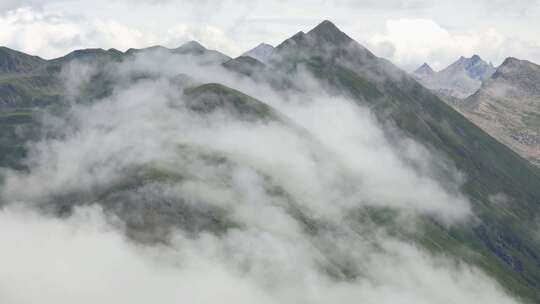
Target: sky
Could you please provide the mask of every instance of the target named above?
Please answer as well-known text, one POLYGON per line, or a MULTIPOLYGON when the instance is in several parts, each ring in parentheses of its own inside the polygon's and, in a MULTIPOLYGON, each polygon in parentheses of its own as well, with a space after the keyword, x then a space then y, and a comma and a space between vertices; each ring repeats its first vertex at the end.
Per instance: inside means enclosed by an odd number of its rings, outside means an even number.
POLYGON ((75 49, 86 48, 115 48, 123 50, 160 44, 170 47, 176 47, 189 40, 197 40, 209 48, 216 49, 234 57, 263 42, 275 45, 299 31, 306 31, 326 19, 331 20, 345 32, 379 56, 389 59, 399 66, 410 71, 427 61, 436 70, 443 68, 461 56, 467 57, 477 54, 496 65, 509 56, 540 63, 540 38, 537 31, 540 26, 540 0, 478 0, 474 1, 396 0, 298 0, 292 1, 276 0, 59 0, 1 0, 0 5, 0 44, 9 47, 46 58, 58 57, 75 49))

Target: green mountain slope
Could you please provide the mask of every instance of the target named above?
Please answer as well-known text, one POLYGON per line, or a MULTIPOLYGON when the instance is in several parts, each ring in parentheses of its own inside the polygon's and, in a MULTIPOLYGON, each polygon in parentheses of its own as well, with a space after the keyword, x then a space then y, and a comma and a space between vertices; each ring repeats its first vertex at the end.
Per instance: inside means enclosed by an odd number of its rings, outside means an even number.
MULTIPOLYGON (((372 210, 367 213, 350 215, 351 219, 361 222, 366 216, 400 238, 413 241, 435 253, 456 258, 478 266, 498 280, 501 285, 518 297, 535 302, 540 301, 540 243, 531 227, 535 227, 540 210, 540 171, 506 147, 495 140, 454 110, 408 75, 386 60, 377 57, 343 33, 330 22, 326 21, 307 33, 298 33, 275 48, 265 65, 249 58, 239 58, 225 62, 223 67, 258 81, 266 81, 279 90, 295 86, 293 79, 298 72, 308 71, 321 82, 321 87, 332 94, 345 95, 360 105, 369 107, 382 123, 397 126, 399 130, 451 161, 467 177, 463 189, 472 202, 478 221, 459 227, 447 227, 429 216, 420 220, 426 231, 420 234, 409 233, 400 229, 390 210, 372 210), (499 203, 493 198, 502 193, 510 199, 504 204, 499 203)), ((159 223, 168 223, 193 230, 223 231, 236 225, 227 214, 227 210, 215 209, 199 209, 159 191, 160 198, 150 201, 130 195, 130 190, 153 186, 160 181, 173 182, 196 177, 186 176, 181 167, 171 171, 171 166, 157 165, 130 169, 125 178, 85 193, 66 193, 54 197, 60 213, 69 211, 73 202, 88 201, 100 201, 122 215, 138 234, 145 234, 145 227, 161 230, 159 223), (142 211, 133 207, 129 200, 141 200, 142 211), (205 220, 196 223, 195 218, 205 220)), ((62 102, 55 99, 60 96, 58 83, 47 79, 55 80, 64 63, 81 58, 107 66, 137 52, 133 51, 123 54, 115 51, 88 50, 73 53, 39 67, 45 80, 42 84, 37 79, 18 77, 6 86, 1 96, 8 96, 10 108, 0 113, 0 122, 6 127, 0 137, 3 154, 0 164, 11 165, 16 157, 24 158, 23 140, 33 138, 16 131, 31 122, 36 110, 42 110, 53 104, 62 102), (20 140, 14 140, 14 134, 19 134, 20 140)), ((281 115, 265 103, 237 90, 218 84, 202 84, 184 90, 188 108, 200 114, 210 114, 219 109, 232 114, 237 119, 250 122, 279 121, 281 115)), ((264 190, 277 200, 289 202, 287 209, 311 236, 328 227, 299 210, 284 189, 271 183, 272 187, 264 190)), ((111 95, 114 80, 107 78, 107 72, 98 73, 84 90, 84 102, 111 95)), ((199 151, 200 147, 180 145, 178 154, 188 157, 194 151, 205 156, 212 167, 229 168, 236 160, 234 156, 219 154, 214 151, 199 151)), ((336 262, 328 271, 338 277, 353 278, 359 275, 345 263, 336 262)), ((185 53, 204 52, 199 45, 191 44, 175 52, 185 53)), ((217 178, 209 181, 225 188, 230 183, 229 177, 223 179, 217 178)), ((450 174, 442 164, 438 171, 441 175, 450 174)), ((28 128, 30 135, 36 130, 36 126, 28 128)))
POLYGON ((4 74, 7 73, 27 73, 32 71, 44 64, 45 60, 41 58, 36 56, 32 56, 4 47, 0 47, 0 73, 4 74))
POLYGON ((187 104, 189 108, 195 111, 205 113, 210 113, 216 111, 217 109, 227 111, 228 113, 241 119, 252 120, 279 120, 279 115, 266 104, 238 91, 219 84, 206 84, 188 89, 183 91, 187 99, 187 104))
MULTIPOLYGON (((300 32, 277 47, 272 58, 274 65, 292 72, 305 66, 327 84, 329 90, 350 96, 360 104, 371 107, 381 121, 394 123, 405 133, 435 150, 441 152, 468 176, 463 190, 473 199, 475 212, 483 220, 480 224, 449 231, 442 229, 440 234, 433 231, 434 242, 445 244, 463 244, 481 257, 477 262, 489 272, 497 273, 502 284, 520 295, 539 301, 540 273, 540 244, 530 227, 534 227, 539 212, 540 196, 540 172, 526 161, 485 133, 405 73, 384 59, 378 58, 343 33, 327 20, 306 34, 300 32), (491 197, 502 192, 512 198, 510 203, 502 207, 492 202, 491 197)), ((444 251, 453 251, 448 247, 444 251)))

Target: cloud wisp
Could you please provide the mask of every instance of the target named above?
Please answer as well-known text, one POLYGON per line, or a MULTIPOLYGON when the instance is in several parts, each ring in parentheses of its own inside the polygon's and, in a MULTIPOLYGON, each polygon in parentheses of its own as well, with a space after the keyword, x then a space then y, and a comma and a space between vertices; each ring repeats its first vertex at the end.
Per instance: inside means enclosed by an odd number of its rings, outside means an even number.
MULTIPOLYGON (((112 95, 85 104, 73 103, 67 116, 49 120, 54 136, 31 144, 27 172, 4 171, 1 195, 4 207, 0 212, 0 240, 14 245, 0 252, 0 299, 5 303, 89 303, 102 302, 121 303, 172 302, 209 303, 326 303, 330 302, 405 303, 515 303, 496 283, 474 267, 446 256, 436 256, 407 240, 389 234, 385 227, 363 216, 374 210, 393 213, 402 230, 421 230, 415 223, 426 216, 446 225, 468 222, 473 216, 468 200, 458 191, 463 178, 455 171, 442 181, 433 163, 445 162, 415 142, 380 125, 369 111, 346 99, 315 90, 308 93, 278 92, 268 85, 242 79, 219 66, 196 63, 193 58, 159 53, 139 55, 103 72, 82 63, 70 67, 84 72, 65 71, 66 85, 74 100, 96 72, 111 82, 112 95), (199 97, 207 107, 201 110, 193 105, 193 94, 202 90, 198 83, 218 82, 252 94, 266 104, 211 84, 199 97), (222 91, 242 99, 234 103, 219 98, 222 91), (219 100, 216 108, 209 100, 219 100)), ((307 75, 297 75, 305 87, 307 75)))

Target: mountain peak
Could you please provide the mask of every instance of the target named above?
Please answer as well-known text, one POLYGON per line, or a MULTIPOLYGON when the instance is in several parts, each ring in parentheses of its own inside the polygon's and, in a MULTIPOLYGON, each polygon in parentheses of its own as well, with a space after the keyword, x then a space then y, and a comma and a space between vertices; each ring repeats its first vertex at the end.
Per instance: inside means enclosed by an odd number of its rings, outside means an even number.
POLYGON ((273 46, 267 43, 263 42, 259 44, 256 48, 273 48, 273 46))
POLYGON ((441 74, 454 75, 464 72, 470 77, 474 79, 482 81, 488 78, 495 72, 495 68, 482 59, 479 55, 475 54, 469 58, 462 56, 455 62, 446 68, 441 71, 441 74))
POLYGON ((470 57, 468 57, 460 56, 458 60, 451 65, 457 64, 461 65, 470 66, 475 64, 479 62, 488 64, 479 56, 480 55, 475 54, 470 57))
POLYGON ((328 20, 325 20, 320 23, 314 28, 313 27, 312 31, 325 30, 336 31, 340 31, 335 24, 328 20))
POLYGON ((495 71, 494 67, 486 62, 478 55, 475 54, 468 58, 461 55, 457 60, 447 67, 436 73, 426 64, 423 65, 413 73, 416 79, 420 81, 425 86, 443 95, 455 97, 461 99, 467 98, 479 89, 483 82, 491 77, 495 71))
POLYGON ((540 91, 540 85, 538 85, 540 78, 540 65, 531 62, 526 60, 522 60, 512 57, 507 57, 504 61, 497 69, 493 77, 495 79, 501 77, 503 77, 510 81, 516 81, 522 84, 524 83, 528 83, 530 87, 538 88, 539 93, 540 91))
POLYGON ((435 74, 435 71, 428 65, 430 64, 425 63, 416 70, 413 73, 417 75, 431 75, 435 74))
POLYGON ((202 51, 206 50, 206 48, 198 42, 196 41, 189 41, 180 46, 178 49, 196 51, 202 51))
POLYGON ((335 25, 329 20, 325 20, 310 31, 306 34, 312 37, 322 40, 337 44, 348 43, 352 41, 352 38, 351 38, 343 32, 335 25))
POLYGON ((261 43, 256 47, 244 53, 242 56, 246 56, 251 57, 258 60, 262 62, 266 62, 274 50, 273 46, 266 43, 261 43))
POLYGON ((502 66, 516 65, 520 63, 520 60, 514 57, 509 57, 505 59, 501 65, 502 66))

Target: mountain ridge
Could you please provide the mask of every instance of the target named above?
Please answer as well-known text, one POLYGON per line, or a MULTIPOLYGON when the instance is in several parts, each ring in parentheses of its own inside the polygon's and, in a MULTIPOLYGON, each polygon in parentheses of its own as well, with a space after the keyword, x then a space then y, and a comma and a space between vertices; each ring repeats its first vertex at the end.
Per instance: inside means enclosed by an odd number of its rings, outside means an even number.
POLYGON ((46 62, 46 60, 41 58, 41 57, 29 55, 6 47, 0 46, 0 73, 26 73, 31 71, 35 69, 46 62))
POLYGON ((265 43, 260 43, 258 46, 243 53, 241 56, 248 56, 258 60, 259 61, 264 63, 265 62, 270 58, 271 54, 274 50, 274 48, 272 45, 265 43))
POLYGON ((475 54, 469 58, 461 56, 459 59, 440 71, 432 74, 426 74, 418 73, 419 69, 411 74, 426 87, 436 92, 442 96, 447 97, 463 99, 472 95, 479 89, 483 81, 489 78, 495 72, 495 68, 491 64, 484 61, 480 56, 475 54))
MULTIPOLYGON (((449 106, 437 96, 421 85, 412 77, 388 61, 378 57, 345 34, 329 21, 325 21, 306 33, 301 32, 291 37, 276 47, 264 69, 250 69, 250 74, 243 74, 255 81, 264 81, 267 74, 279 79, 286 77, 295 78, 299 73, 308 72, 317 80, 317 89, 325 89, 333 96, 346 96, 353 104, 368 108, 382 125, 389 125, 447 159, 466 175, 463 191, 471 201, 478 222, 460 227, 447 227, 433 218, 425 217, 420 221, 426 228, 426 234, 412 236, 402 235, 415 244, 476 266, 495 278, 507 291, 521 298, 539 300, 540 272, 539 266, 540 244, 533 237, 530 227, 540 213, 540 171, 509 149, 498 142, 449 106), (512 198, 512 204, 498 209, 492 201, 492 196, 501 192, 512 198)), ((268 108, 241 91, 218 84, 206 83, 186 92, 194 97, 194 108, 201 112, 212 111, 223 105, 231 107, 239 114, 248 109, 250 117, 263 115, 268 108), (251 108, 242 108, 247 103, 251 108)), ((312 219, 296 210, 296 215, 312 234, 321 229, 312 219)), ((150 207, 151 220, 160 223, 153 215, 164 213, 172 208, 169 201, 150 207)), ((259 61, 241 58, 227 62, 233 67, 240 63, 242 68, 259 66, 259 61)), ((226 227, 228 223, 220 221, 217 215, 208 221, 226 227)), ((354 279, 355 272, 340 268, 347 278, 354 279)), ((441 175, 450 174, 443 163, 437 169, 441 175)), ((215 162, 224 162, 222 155, 210 159, 215 162)), ((98 96, 110 96, 111 92, 104 90, 98 96)), ((270 82, 279 92, 284 88, 270 82)), ((173 215, 168 214, 166 218, 174 223, 173 215)), ((70 201, 75 194, 70 193, 65 195, 70 201)), ((385 223, 392 221, 390 216, 384 218, 385 223)), ((391 231, 401 236, 399 228, 391 231)), ((112 201, 117 197, 107 192, 112 201)), ((308 86, 294 89, 309 90, 308 86)), ((195 44, 195 52, 202 50, 195 44)), ((114 60, 107 63, 114 66, 114 60)), ((164 174, 157 174, 162 179, 164 174)), ((61 205, 59 209, 68 207, 61 205)))
POLYGON ((457 108, 476 124, 493 136, 536 165, 540 167, 540 66, 525 60, 509 57, 497 69, 490 79, 485 80, 480 89, 474 94, 462 102, 457 104, 457 108))

